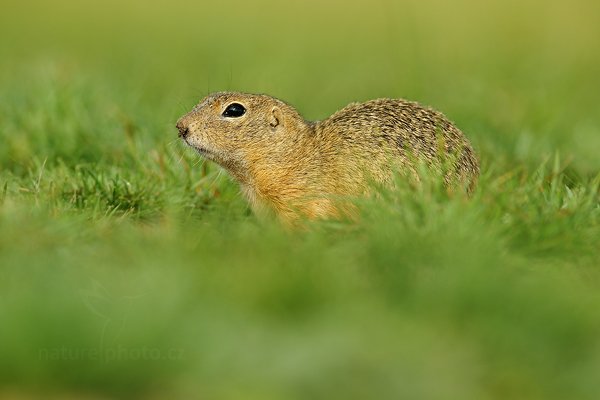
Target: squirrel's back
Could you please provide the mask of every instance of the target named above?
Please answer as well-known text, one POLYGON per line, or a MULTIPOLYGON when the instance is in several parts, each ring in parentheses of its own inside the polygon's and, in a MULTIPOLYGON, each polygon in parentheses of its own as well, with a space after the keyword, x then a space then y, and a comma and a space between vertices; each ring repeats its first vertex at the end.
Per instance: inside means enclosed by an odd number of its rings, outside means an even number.
POLYGON ((336 140, 334 136, 339 136, 344 146, 349 146, 351 154, 360 155, 369 158, 383 156, 398 156, 403 165, 422 161, 429 165, 448 161, 452 166, 445 178, 448 183, 455 178, 467 182, 470 188, 473 188, 479 174, 479 163, 470 144, 462 132, 440 112, 413 102, 400 99, 378 99, 360 103, 352 103, 316 125, 318 132, 327 140, 336 140))

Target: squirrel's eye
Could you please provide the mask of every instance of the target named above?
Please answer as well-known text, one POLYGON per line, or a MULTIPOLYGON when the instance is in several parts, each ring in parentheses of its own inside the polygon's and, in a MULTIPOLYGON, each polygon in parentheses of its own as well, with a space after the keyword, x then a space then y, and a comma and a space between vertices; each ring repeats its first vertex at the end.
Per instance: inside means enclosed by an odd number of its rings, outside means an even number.
POLYGON ((224 112, 221 114, 225 117, 240 117, 245 114, 246 110, 244 106, 238 103, 233 103, 229 105, 228 105, 224 112))

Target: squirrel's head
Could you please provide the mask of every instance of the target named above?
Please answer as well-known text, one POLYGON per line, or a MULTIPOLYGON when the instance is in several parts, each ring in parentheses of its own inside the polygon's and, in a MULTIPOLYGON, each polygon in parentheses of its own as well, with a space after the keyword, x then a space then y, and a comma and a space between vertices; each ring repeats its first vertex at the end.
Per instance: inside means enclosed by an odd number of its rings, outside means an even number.
POLYGON ((187 144, 195 149, 204 157, 219 164, 234 174, 237 178, 242 179, 246 166, 258 156, 268 157, 274 151, 285 151, 286 147, 293 146, 295 141, 293 136, 303 131, 307 125, 295 109, 283 102, 270 96, 230 92, 220 92, 205 97, 192 111, 180 118, 176 125, 179 131, 179 135, 187 144))

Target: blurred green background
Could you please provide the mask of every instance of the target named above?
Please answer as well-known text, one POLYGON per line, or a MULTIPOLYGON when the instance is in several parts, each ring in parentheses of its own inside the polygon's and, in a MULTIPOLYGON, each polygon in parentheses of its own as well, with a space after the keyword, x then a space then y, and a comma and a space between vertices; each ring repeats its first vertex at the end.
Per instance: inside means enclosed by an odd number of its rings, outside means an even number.
POLYGON ((600 2, 590 0, 561 1, 327 1, 277 2, 272 0, 215 2, 157 1, 1 1, 0 6, 0 399, 163 399, 365 399, 596 399, 600 390, 600 93, 600 2), (256 221, 231 179, 178 143, 174 122, 205 95, 219 89, 267 93, 288 101, 308 119, 323 119, 349 102, 381 97, 404 97, 441 110, 469 136, 482 161, 482 179, 471 201, 450 197, 434 183, 418 189, 406 187, 360 203, 362 220, 314 222, 308 230, 290 233, 271 221, 256 221))

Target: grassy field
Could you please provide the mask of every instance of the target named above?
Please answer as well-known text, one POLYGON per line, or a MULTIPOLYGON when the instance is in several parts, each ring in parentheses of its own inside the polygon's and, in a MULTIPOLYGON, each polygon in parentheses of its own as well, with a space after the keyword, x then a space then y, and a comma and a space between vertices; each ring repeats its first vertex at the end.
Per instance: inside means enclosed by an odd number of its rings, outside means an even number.
POLYGON ((597 399, 600 392, 600 54, 600 4, 594 0, 477 2, 473 1, 321 1, 187 2, 180 0, 148 2, 2 1, 0 16, 0 399, 547 399, 597 399), (207 93, 219 90, 265 92, 288 100, 308 119, 321 119, 350 102, 379 97, 405 97, 440 109, 466 133, 482 158, 482 178, 472 200, 448 196, 434 184, 383 193, 382 199, 360 201, 361 220, 316 222, 303 232, 288 232, 273 221, 259 221, 250 213, 235 184, 215 166, 205 163, 177 140, 174 122, 207 93))

